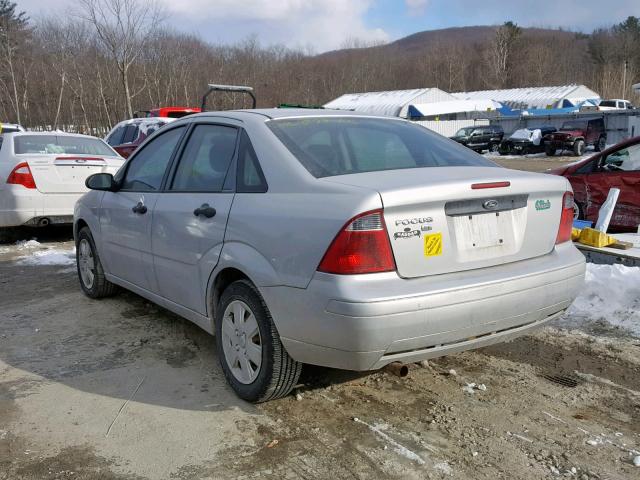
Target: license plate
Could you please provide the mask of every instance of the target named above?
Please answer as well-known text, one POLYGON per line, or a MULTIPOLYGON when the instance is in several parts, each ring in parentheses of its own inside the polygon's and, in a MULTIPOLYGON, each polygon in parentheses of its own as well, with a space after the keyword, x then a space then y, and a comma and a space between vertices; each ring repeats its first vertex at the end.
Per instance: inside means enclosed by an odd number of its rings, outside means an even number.
POLYGON ((497 212, 495 213, 478 214, 459 217, 456 232, 462 241, 464 249, 473 250, 504 245, 505 240, 501 234, 504 230, 505 223, 509 221, 506 213, 497 212))

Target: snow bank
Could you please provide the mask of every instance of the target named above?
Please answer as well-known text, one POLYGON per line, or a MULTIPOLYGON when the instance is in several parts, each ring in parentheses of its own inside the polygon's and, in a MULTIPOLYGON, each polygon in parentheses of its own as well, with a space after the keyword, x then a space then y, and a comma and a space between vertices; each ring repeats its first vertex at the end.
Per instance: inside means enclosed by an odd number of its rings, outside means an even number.
POLYGON ((604 320, 612 325, 624 328, 632 332, 635 336, 640 336, 640 268, 620 265, 602 265, 587 263, 586 282, 584 288, 562 321, 562 325, 578 326, 587 322, 604 320))
POLYGON ((16 262, 21 265, 34 266, 66 266, 75 264, 75 249, 68 250, 50 249, 48 250, 44 250, 34 251, 31 255, 22 257, 16 262))

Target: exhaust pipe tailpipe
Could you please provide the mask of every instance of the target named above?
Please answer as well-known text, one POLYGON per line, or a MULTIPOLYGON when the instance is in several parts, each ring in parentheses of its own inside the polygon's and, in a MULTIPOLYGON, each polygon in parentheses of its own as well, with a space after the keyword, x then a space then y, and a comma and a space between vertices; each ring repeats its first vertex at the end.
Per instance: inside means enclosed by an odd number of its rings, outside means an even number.
POLYGON ((39 227, 45 227, 49 225, 50 225, 50 221, 47 217, 39 219, 38 224, 39 227))
POLYGON ((409 372, 409 368, 407 364, 404 364, 400 362, 393 362, 384 367, 384 370, 387 372, 397 376, 403 378, 407 376, 409 372))

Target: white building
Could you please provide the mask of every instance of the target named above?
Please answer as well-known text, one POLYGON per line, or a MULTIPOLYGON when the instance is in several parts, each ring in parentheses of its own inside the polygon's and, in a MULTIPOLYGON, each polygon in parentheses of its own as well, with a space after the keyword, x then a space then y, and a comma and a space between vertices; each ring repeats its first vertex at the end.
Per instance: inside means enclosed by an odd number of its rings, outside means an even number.
POLYGON ((582 102, 589 100, 599 100, 600 96, 594 91, 583 85, 567 85, 563 86, 537 87, 518 88, 497 90, 489 90, 451 93, 452 95, 461 100, 492 100, 506 105, 512 109, 536 109, 559 108, 573 107, 582 102))
POLYGON ((456 100, 456 97, 437 88, 420 88, 422 89, 401 90, 345 94, 325 104, 324 107, 330 109, 348 110, 377 115, 393 116, 406 118, 409 105, 414 104, 423 104, 435 102, 448 101, 456 100))

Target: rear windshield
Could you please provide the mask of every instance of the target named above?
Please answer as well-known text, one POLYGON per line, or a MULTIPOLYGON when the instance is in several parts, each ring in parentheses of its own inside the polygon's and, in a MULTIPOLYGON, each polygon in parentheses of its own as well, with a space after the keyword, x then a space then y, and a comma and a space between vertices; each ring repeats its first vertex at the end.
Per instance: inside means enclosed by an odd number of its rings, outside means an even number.
POLYGON ((86 137, 47 135, 23 135, 14 137, 14 144, 15 154, 81 154, 112 156, 117 155, 101 140, 96 138, 86 137))
POLYGON ((272 120, 267 124, 271 130, 312 175, 319 177, 397 169, 448 166, 497 166, 491 162, 464 147, 421 126, 402 121, 381 119, 332 117, 301 117, 293 119, 272 120))

